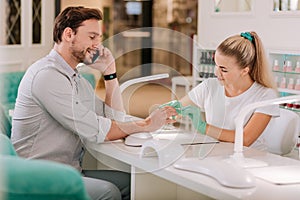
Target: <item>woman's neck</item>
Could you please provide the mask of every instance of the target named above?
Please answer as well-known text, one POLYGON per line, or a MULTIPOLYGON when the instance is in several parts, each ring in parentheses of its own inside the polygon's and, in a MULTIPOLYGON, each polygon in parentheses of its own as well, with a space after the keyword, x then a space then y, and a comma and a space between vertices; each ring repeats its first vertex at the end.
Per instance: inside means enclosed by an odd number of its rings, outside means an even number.
POLYGON ((243 93, 249 89, 252 85, 254 82, 253 80, 249 78, 250 79, 246 79, 241 82, 237 83, 239 84, 234 84, 225 86, 225 95, 229 97, 234 97, 239 95, 243 93))

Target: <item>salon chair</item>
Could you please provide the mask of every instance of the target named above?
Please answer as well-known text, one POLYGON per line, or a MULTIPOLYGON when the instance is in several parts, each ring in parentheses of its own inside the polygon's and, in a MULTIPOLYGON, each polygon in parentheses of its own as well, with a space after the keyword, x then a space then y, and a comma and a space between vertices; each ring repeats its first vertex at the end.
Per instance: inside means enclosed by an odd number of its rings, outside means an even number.
POLYGON ((0 199, 7 200, 58 200, 56 199, 65 200, 88 200, 90 199, 85 189, 81 174, 73 168, 66 165, 44 160, 30 160, 18 157, 9 138, 5 135, 1 133, 0 136, 0 199))
POLYGON ((83 181, 79 172, 70 166, 54 162, 43 160, 29 160, 19 157, 15 151, 10 139, 11 124, 5 113, 5 108, 0 104, 0 199, 3 200, 55 200, 59 199, 70 200, 86 200, 90 199, 85 189, 83 181))
POLYGON ((11 124, 10 120, 9 120, 7 115, 5 114, 5 110, 2 104, 0 102, 0 132, 5 133, 10 139, 11 133, 11 124))
POLYGON ((6 72, 0 73, 0 102, 4 108, 5 114, 10 121, 11 121, 11 117, 9 115, 9 110, 15 109, 14 108, 17 96, 18 90, 19 85, 21 80, 25 73, 25 71, 16 71, 14 72, 6 72))
POLYGON ((296 144, 299 133, 300 117, 294 112, 286 109, 280 108, 280 116, 275 118, 272 118, 265 130, 261 136, 265 143, 267 148, 267 151, 276 154, 280 155, 284 155, 289 153, 292 151, 296 144))

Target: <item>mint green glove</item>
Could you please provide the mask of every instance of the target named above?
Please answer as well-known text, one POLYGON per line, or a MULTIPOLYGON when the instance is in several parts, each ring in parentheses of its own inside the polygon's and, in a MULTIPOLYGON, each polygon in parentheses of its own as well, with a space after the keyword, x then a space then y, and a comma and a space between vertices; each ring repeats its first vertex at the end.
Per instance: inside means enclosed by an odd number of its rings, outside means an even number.
POLYGON ((203 121, 201 120, 200 109, 197 107, 189 105, 190 106, 183 107, 181 103, 177 100, 173 100, 173 101, 168 102, 159 106, 161 108, 166 106, 170 106, 174 108, 178 114, 184 116, 188 116, 192 121, 192 123, 195 129, 202 134, 205 134, 206 132, 206 126, 207 124, 203 121))
POLYGON ((173 107, 176 111, 177 113, 181 115, 182 111, 182 105, 178 100, 175 100, 168 102, 159 106, 159 108, 166 107, 164 106, 169 106, 173 107))
POLYGON ((192 121, 192 123, 195 129, 202 134, 206 134, 206 129, 207 123, 203 121, 202 122, 201 116, 200 109, 197 107, 189 105, 190 106, 183 107, 182 110, 182 116, 188 116, 192 121))

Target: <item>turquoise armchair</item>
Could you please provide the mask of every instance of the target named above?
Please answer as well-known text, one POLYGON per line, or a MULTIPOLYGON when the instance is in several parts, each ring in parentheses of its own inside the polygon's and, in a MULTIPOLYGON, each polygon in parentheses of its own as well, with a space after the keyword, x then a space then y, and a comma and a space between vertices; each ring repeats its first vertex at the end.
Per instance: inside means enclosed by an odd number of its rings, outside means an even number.
MULTIPOLYGON (((10 140, 11 130, 11 119, 8 112, 9 110, 14 108, 17 96, 19 84, 25 72, 8 72, 4 73, 0 73, 0 199, 3 200, 60 200, 91 200, 85 189, 83 180, 79 172, 70 166, 50 161, 42 160, 30 160, 19 157, 15 151, 10 140)), ((95 79, 93 75, 87 74, 82 75, 95 87, 95 79)))
POLYGON ((18 90, 19 85, 21 80, 25 73, 25 71, 18 71, 16 72, 6 72, 0 73, 0 102, 4 108, 5 112, 5 114, 10 120, 9 111, 9 110, 14 108, 17 96, 18 90))
POLYGON ((4 110, 0 103, 0 199, 3 200, 58 200, 88 200, 90 199, 85 189, 82 178, 79 172, 70 166, 49 161, 43 160, 30 160, 19 157, 18 156, 8 136, 11 135, 5 132, 10 130, 11 126, 4 113, 4 110))
POLYGON ((11 135, 11 124, 10 120, 9 120, 7 115, 5 114, 5 110, 1 103, 0 104, 0 133, 5 133, 9 138, 11 135))
POLYGON ((70 166, 49 161, 41 160, 29 160, 18 157, 8 137, 4 134, 0 134, 0 199, 7 200, 61 200, 88 200, 90 199, 85 189, 83 181, 80 173, 70 166))

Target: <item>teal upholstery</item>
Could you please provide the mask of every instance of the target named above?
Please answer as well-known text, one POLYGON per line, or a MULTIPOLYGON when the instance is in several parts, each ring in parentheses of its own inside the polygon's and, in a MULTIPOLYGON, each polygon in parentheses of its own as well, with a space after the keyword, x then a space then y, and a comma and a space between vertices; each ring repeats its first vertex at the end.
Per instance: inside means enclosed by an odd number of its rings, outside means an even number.
POLYGON ((9 138, 3 134, 2 133, 0 129, 0 158, 2 154, 3 155, 17 156, 17 154, 15 150, 14 149, 13 145, 11 143, 9 138))
POLYGON ((16 72, 8 72, 0 73, 0 93, 1 91, 0 98, 0 102, 3 106, 5 111, 5 116, 6 114, 7 118, 11 120, 9 114, 9 110, 14 108, 14 106, 16 101, 18 90, 19 85, 21 80, 25 73, 24 71, 18 71, 16 72))
POLYGON ((73 168, 66 165, 44 160, 29 160, 18 157, 8 137, 0 133, 0 199, 7 200, 58 200, 88 200, 90 199, 85 189, 82 178, 79 172, 73 168))
POLYGON ((0 83, 1 99, 1 103, 5 105, 8 104, 15 103, 17 96, 18 88, 21 80, 25 73, 24 71, 20 71, 16 72, 10 72, 0 73, 0 78, 1 82, 0 83))
POLYGON ((0 102, 0 133, 5 133, 9 138, 11 135, 11 123, 6 114, 5 115, 5 110, 3 106, 2 106, 0 102))
POLYGON ((96 80, 94 74, 88 73, 81 73, 81 74, 83 77, 84 78, 89 81, 89 82, 92 86, 94 89, 96 85, 96 80))

